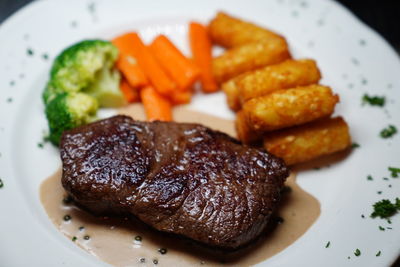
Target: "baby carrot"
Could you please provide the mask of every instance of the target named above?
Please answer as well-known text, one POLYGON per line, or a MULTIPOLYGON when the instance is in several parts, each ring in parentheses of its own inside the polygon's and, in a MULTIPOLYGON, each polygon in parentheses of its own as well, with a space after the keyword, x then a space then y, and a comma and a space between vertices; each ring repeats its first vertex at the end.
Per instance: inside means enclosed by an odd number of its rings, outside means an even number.
POLYGON ((116 66, 123 74, 127 81, 130 85, 131 86, 135 88, 142 87, 149 84, 147 78, 137 63, 136 59, 134 57, 127 55, 120 54, 119 58, 118 58, 116 66))
POLYGON ((192 95, 192 92, 190 91, 180 91, 176 90, 178 91, 173 92, 170 97, 172 104, 177 105, 183 104, 187 104, 190 103, 192 95))
POLYGON ((132 87, 129 82, 125 79, 122 79, 120 84, 120 88, 125 98, 128 103, 137 102, 139 101, 139 94, 136 88, 132 87))
POLYGON ((145 112, 148 120, 153 121, 153 120, 168 121, 172 121, 172 109, 171 104, 167 98, 160 94, 151 86, 146 86, 140 90, 140 94, 142 102, 144 106, 145 112))
POLYGON ((195 22, 191 22, 189 26, 189 36, 191 49, 194 62, 201 70, 201 82, 203 91, 208 93, 217 91, 219 88, 213 76, 212 71, 212 54, 211 50, 212 46, 206 27, 200 24, 195 22))
POLYGON ((166 36, 162 35, 157 36, 150 45, 151 52, 153 53, 155 57, 164 69, 174 80, 177 84, 179 89, 183 91, 190 89, 195 82, 200 76, 200 69, 190 60, 183 55, 166 36))
MULTIPOLYGON (((134 57, 136 59, 139 66, 144 72, 156 90, 163 95, 167 95, 175 90, 176 86, 173 80, 166 74, 162 68, 158 63, 150 51, 150 49, 146 46, 144 44, 140 38, 137 33, 132 32, 132 33, 125 34, 127 39, 129 40, 129 44, 134 57)), ((127 48, 124 44, 123 49, 127 48)))
POLYGON ((148 80, 144 73, 137 63, 134 53, 132 45, 132 37, 130 33, 119 36, 111 41, 119 50, 119 55, 116 66, 123 74, 129 83, 133 87, 140 87, 148 85, 148 80))

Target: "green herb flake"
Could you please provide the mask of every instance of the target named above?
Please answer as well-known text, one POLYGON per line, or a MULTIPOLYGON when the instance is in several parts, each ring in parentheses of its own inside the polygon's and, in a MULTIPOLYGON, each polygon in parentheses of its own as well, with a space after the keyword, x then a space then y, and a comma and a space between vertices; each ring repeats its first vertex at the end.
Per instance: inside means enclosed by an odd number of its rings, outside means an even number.
POLYGON ((351 148, 353 149, 358 148, 361 146, 357 143, 352 143, 351 148))
POLYGON ((330 242, 329 240, 325 246, 325 248, 329 248, 330 244, 330 242))
POLYGON ((77 237, 75 236, 74 237, 73 235, 72 240, 74 243, 77 239, 77 237))
POLYGON ((361 218, 365 218, 365 215, 363 214, 362 213, 361 218))
POLYGON ((0 188, 3 188, 4 186, 4 181, 3 183, 2 179, 0 179, 0 188))
POLYGON ((381 251, 378 251, 376 255, 374 256, 379 257, 381 255, 381 251))
POLYGON ((384 199, 373 204, 373 208, 374 210, 371 214, 372 219, 373 218, 378 217, 383 218, 387 218, 395 214, 400 207, 400 199, 396 197, 395 203, 393 203, 389 200, 388 199, 384 199))
POLYGON ((379 226, 379 230, 384 231, 385 231, 385 228, 381 226, 379 226))
POLYGON ((40 142, 37 144, 38 148, 42 149, 44 146, 44 144, 40 142))
POLYGON ((49 55, 47 53, 43 53, 45 54, 42 54, 42 59, 44 60, 48 60, 49 59, 49 55))
POLYGON ((354 253, 355 256, 359 257, 361 255, 361 251, 358 249, 356 249, 354 253))
POLYGON ((34 54, 33 50, 30 48, 27 49, 27 53, 29 56, 33 56, 34 54))
POLYGON ((377 194, 382 194, 382 191, 377 191, 377 194))
POLYGON ((380 135, 381 137, 387 139, 385 138, 389 138, 391 137, 395 134, 397 133, 397 128, 393 125, 389 125, 388 127, 383 129, 382 131, 381 129, 380 135))
POLYGON ((388 169, 391 173, 391 177, 394 178, 398 178, 400 173, 400 168, 392 167, 388 167, 388 169))
POLYGON ((364 94, 362 98, 362 103, 363 105, 368 104, 372 106, 376 106, 383 107, 385 104, 385 97, 377 96, 369 96, 368 94, 364 94))
POLYGON ((368 175, 367 178, 367 180, 372 181, 373 179, 374 178, 370 175, 368 175))

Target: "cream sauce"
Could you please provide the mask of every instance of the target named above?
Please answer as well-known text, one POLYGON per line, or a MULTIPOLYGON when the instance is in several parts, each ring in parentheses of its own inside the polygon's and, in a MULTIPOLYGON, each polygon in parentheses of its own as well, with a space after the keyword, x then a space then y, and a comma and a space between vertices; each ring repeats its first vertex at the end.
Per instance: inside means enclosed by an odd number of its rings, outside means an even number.
MULTIPOLYGON (((216 252, 185 239, 175 237, 154 231, 143 224, 122 219, 110 218, 101 218, 95 217, 64 201, 66 194, 61 184, 61 169, 44 181, 40 189, 41 201, 48 215, 57 228, 73 242, 98 258, 114 266, 154 266, 156 261, 158 266, 221 266, 225 265, 236 266, 250 266, 263 261, 283 250, 303 235, 316 220, 320 213, 320 206, 317 200, 298 186, 295 181, 296 175, 292 172, 286 183, 291 188, 291 192, 284 194, 277 214, 284 219, 283 223, 277 224, 269 231, 249 246, 236 252, 216 252), (159 249, 167 249, 167 253, 162 254, 159 249), (69 215, 71 219, 66 221, 65 215, 69 215)), ((235 136, 234 126, 233 122, 183 108, 174 108, 174 120, 180 122, 194 122, 203 124, 211 128, 222 131, 235 136)), ((120 110, 121 114, 129 115, 136 119, 144 119, 144 113, 141 105, 132 105, 120 110)))

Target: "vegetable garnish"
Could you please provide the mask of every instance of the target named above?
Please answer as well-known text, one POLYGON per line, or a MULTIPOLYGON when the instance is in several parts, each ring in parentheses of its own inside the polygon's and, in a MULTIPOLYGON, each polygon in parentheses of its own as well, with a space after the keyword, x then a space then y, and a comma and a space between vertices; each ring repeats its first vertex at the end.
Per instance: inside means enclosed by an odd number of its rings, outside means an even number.
POLYGON ((371 181, 372 179, 373 181, 373 177, 370 175, 368 175, 367 178, 367 180, 371 181))
POLYGON ((150 84, 146 76, 143 71, 139 66, 135 55, 137 52, 132 44, 132 39, 134 39, 131 34, 124 34, 112 40, 112 43, 118 48, 120 53, 117 62, 117 68, 123 73, 125 78, 129 83, 133 87, 140 87, 150 84))
POLYGON ((381 255, 381 251, 378 251, 376 255, 374 256, 379 257, 381 255))
POLYGON ((163 35, 158 35, 149 46, 150 50, 155 57, 158 62, 163 68, 168 75, 175 81, 180 91, 186 91, 191 89, 193 85, 200 76, 200 69, 190 60, 183 55, 167 37, 163 35))
POLYGON ((366 104, 368 104, 372 106, 376 106, 383 107, 385 104, 385 97, 375 96, 369 96, 368 94, 364 94, 362 98, 362 101, 363 105, 366 104))
POLYGON ((73 235, 72 240, 74 243, 77 239, 77 237, 75 236, 74 237, 73 235))
POLYGON ((379 230, 384 231, 385 231, 385 228, 381 226, 379 226, 379 230))
POLYGON ((148 86, 140 90, 140 96, 143 103, 146 114, 148 120, 152 120, 171 121, 172 117, 172 109, 171 104, 167 98, 160 94, 152 86, 148 86))
POLYGON ((398 178, 400 173, 400 168, 392 167, 388 167, 388 169, 391 173, 391 177, 396 178, 398 178))
POLYGON ((4 181, 3 183, 2 179, 0 179, 0 188, 3 188, 4 186, 4 181))
POLYGON ((361 251, 358 249, 356 249, 354 253, 354 255, 358 257, 359 256, 361 255, 361 251))
POLYGON ((389 125, 388 127, 383 129, 380 133, 380 136, 383 138, 387 138, 391 137, 395 134, 397 133, 397 128, 393 125, 389 125))
POLYGON ((396 213, 400 208, 400 199, 396 198, 394 203, 393 204, 390 200, 384 199, 375 203, 373 206, 374 211, 370 214, 372 218, 378 217, 382 218, 386 218, 390 217, 396 213))
POLYGON ((71 46, 64 50, 54 61, 50 73, 50 78, 44 91, 42 96, 45 104, 45 110, 50 130, 49 139, 53 144, 58 145, 62 132, 90 122, 94 120, 98 107, 117 107, 125 104, 124 98, 119 88, 120 78, 119 72, 113 68, 116 59, 118 55, 118 49, 109 42, 100 40, 86 40, 71 46))
POLYGON ((189 37, 191 50, 194 62, 201 70, 201 80, 202 90, 208 93, 213 92, 218 90, 219 88, 213 76, 212 71, 212 49, 212 43, 208 34, 207 28, 201 24, 195 22, 191 22, 189 26, 189 37))
POLYGON ((325 246, 325 248, 328 248, 330 246, 330 242, 329 240, 325 246))

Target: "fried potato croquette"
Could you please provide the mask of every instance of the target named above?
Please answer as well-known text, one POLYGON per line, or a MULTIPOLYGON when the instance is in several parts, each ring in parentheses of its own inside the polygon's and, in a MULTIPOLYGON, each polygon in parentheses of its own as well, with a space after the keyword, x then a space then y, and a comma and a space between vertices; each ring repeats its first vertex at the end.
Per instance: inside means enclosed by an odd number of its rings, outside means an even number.
POLYGON ((214 19, 210 22, 209 27, 209 31, 211 38, 213 42, 222 46, 226 48, 230 48, 253 42, 266 41, 266 42, 271 41, 272 42, 276 41, 281 42, 286 40, 283 37, 274 32, 261 27, 256 25, 230 16, 223 12, 219 12, 214 19))
POLYGON ((243 104, 243 111, 250 127, 258 132, 263 131, 270 131, 288 127, 298 125, 324 117, 328 117, 333 113, 335 105, 339 100, 338 95, 333 94, 331 88, 321 85, 309 85, 311 86, 300 87, 289 89, 279 90, 265 96, 254 98, 243 104))
POLYGON ((239 91, 240 102, 243 103, 250 99, 268 94, 274 91, 281 89, 293 88, 299 86, 304 86, 318 83, 321 78, 320 72, 315 61, 308 59, 302 60, 288 60, 278 64, 269 66, 256 70, 245 75, 235 81, 236 86, 239 91))
POLYGON ((279 63, 291 57, 286 42, 260 42, 258 43, 251 43, 228 50, 220 56, 213 59, 212 66, 213 75, 218 83, 224 82, 240 74, 265 66, 279 63))
POLYGON ((290 165, 307 161, 317 158, 321 156, 330 154, 344 150, 351 145, 351 138, 349 132, 349 127, 342 117, 337 117, 324 120, 319 120, 302 125, 286 129, 275 131, 268 133, 264 136, 264 145, 265 149, 274 155, 284 159, 285 163, 290 165))
POLYGON ((252 129, 249 125, 245 116, 244 112, 241 109, 240 111, 236 113, 235 127, 236 129, 237 135, 239 140, 244 143, 247 144, 253 143, 262 139, 262 133, 257 132, 252 129))
POLYGON ((241 105, 239 97, 239 91, 236 85, 236 84, 235 80, 238 78, 233 78, 222 84, 222 89, 224 92, 226 96, 228 106, 234 111, 238 111, 241 107, 241 105))

